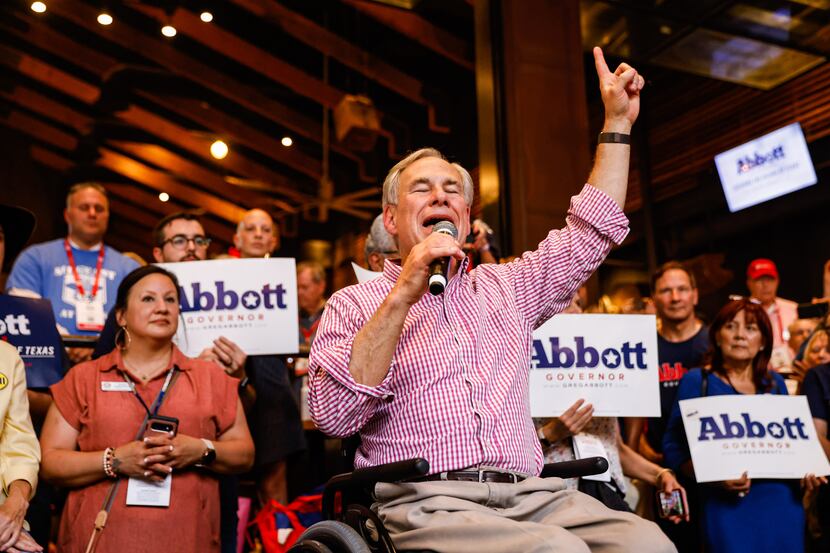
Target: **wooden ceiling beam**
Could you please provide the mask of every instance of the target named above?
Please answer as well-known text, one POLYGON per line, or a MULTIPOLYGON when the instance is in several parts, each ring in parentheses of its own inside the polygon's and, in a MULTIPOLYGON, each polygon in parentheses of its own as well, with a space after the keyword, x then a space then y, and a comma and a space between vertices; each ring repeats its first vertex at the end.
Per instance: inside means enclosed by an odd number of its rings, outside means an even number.
POLYGON ((470 71, 474 71, 473 50, 471 45, 451 34, 427 22, 417 14, 399 9, 380 5, 376 3, 358 0, 342 0, 349 6, 402 34, 470 71))
POLYGON ((54 30, 39 20, 40 18, 27 10, 28 14, 19 18, 27 26, 25 30, 9 21, 0 21, 3 32, 24 40, 56 55, 68 61, 77 66, 97 75, 104 75, 119 64, 116 59, 105 54, 98 50, 84 46, 74 41, 66 35, 54 30))
MULTIPOLYGON (((194 13, 182 8, 177 8, 170 19, 171 23, 178 31, 206 47, 234 60, 238 63, 283 85, 300 95, 305 96, 324 106, 334 108, 342 99, 345 93, 313 76, 242 39, 237 35, 223 29, 216 24, 207 25, 194 13)), ((133 9, 156 19, 161 26, 168 20, 167 13, 158 8, 136 4, 133 9)))
POLYGON ((423 96, 423 88, 421 80, 402 71, 369 52, 355 45, 298 13, 277 2, 261 0, 232 0, 235 4, 260 18, 268 20, 279 26, 283 32, 373 80, 412 102, 427 107, 430 131, 446 133, 451 131, 448 127, 441 126, 436 123, 436 107, 423 96))
POLYGON ((36 162, 51 168, 59 172, 63 172, 67 171, 74 166, 74 163, 68 159, 50 150, 38 145, 32 144, 29 149, 31 158, 36 162))
MULTIPOLYGON (((162 9, 136 4, 134 9, 154 18, 162 25, 169 19, 178 31, 201 44, 274 81, 330 109, 337 107, 346 93, 320 80, 242 39, 237 35, 223 29, 217 25, 207 25, 194 13, 179 7, 170 18, 162 9)), ((380 129, 379 134, 388 140, 389 157, 397 158, 395 138, 388 129, 380 129)))
POLYGON ((209 154, 209 147, 212 140, 206 137, 199 137, 186 131, 169 121, 149 111, 131 104, 128 109, 117 114, 120 119, 136 127, 151 133, 208 161, 212 164, 220 166, 244 176, 261 180, 272 185, 270 191, 296 201, 307 201, 311 196, 299 192, 291 181, 284 176, 276 173, 265 167, 237 153, 231 153, 223 160, 216 160, 209 154))
MULTIPOLYGON (((48 7, 51 12, 105 39, 116 43, 141 55, 174 73, 185 77, 216 93, 233 101, 248 110, 289 129, 300 136, 322 143, 322 126, 320 122, 306 117, 263 95, 256 89, 184 54, 168 43, 158 38, 151 37, 120 23, 114 30, 96 23, 96 10, 84 4, 69 0, 51 0, 48 7)), ((341 145, 332 144, 332 150, 356 163, 361 180, 374 183, 376 177, 365 173, 365 164, 361 158, 341 145)))
POLYGON ((86 134, 91 130, 93 122, 91 118, 65 105, 24 86, 17 85, 9 92, 0 90, 0 96, 30 110, 47 117, 55 121, 71 127, 80 134, 86 134))
MULTIPOLYGON (((167 202, 161 202, 157 196, 131 184, 115 183, 104 183, 109 194, 154 213, 157 218, 153 226, 163 217, 170 214, 180 212, 191 212, 202 214, 204 209, 180 203, 172 199, 167 202)), ((208 236, 225 244, 231 244, 229 237, 235 232, 235 224, 225 223, 220 223, 208 217, 200 217, 200 221, 208 236)))
MULTIPOLYGON (((88 47, 76 43, 65 36, 34 20, 27 19, 29 30, 24 33, 17 28, 0 24, 7 31, 25 40, 33 41, 51 53, 96 74, 105 75, 119 65, 117 60, 88 47)), ((199 107, 196 100, 190 106, 185 102, 178 102, 176 97, 162 97, 144 92, 138 92, 153 101, 205 127, 231 135, 241 142, 259 144, 260 140, 248 139, 251 133, 246 132, 247 127, 223 112, 213 109, 209 113, 210 117, 206 117, 205 109, 199 107)), ((290 152, 280 145, 279 148, 263 149, 257 151, 303 173, 308 174, 318 182, 322 171, 320 162, 299 152, 290 152)), ((293 185, 286 179, 274 184, 287 187, 293 185)))
POLYGON ((77 139, 73 136, 61 130, 57 129, 51 125, 17 110, 13 110, 8 114, 0 118, 0 123, 23 132, 36 139, 54 146, 60 149, 68 151, 74 151, 77 146, 77 139))
MULTIPOLYGON (((138 159, 152 164, 193 183, 208 186, 210 190, 218 193, 222 196, 244 205, 249 208, 257 207, 269 209, 275 205, 275 200, 262 194, 229 184, 225 181, 223 177, 166 149, 157 145, 122 141, 109 141, 108 143, 138 159)), ((276 200, 281 208, 285 208, 288 212, 295 212, 296 208, 287 203, 276 200)))
POLYGON ((182 198, 201 206, 206 210, 233 224, 237 223, 243 216, 246 210, 235 204, 213 195, 201 191, 182 183, 164 172, 156 170, 140 162, 104 147, 98 149, 100 155, 97 164, 160 192, 166 192, 173 197, 182 198))
POLYGON ((197 100, 176 96, 161 97, 152 93, 140 92, 141 96, 173 110, 198 124, 211 130, 264 155, 279 161, 317 181, 322 177, 322 167, 320 161, 304 154, 298 148, 285 148, 278 140, 267 134, 257 130, 226 114, 213 109, 208 105, 197 100))
POLYGON ((24 75, 47 85, 63 93, 73 97, 87 104, 93 104, 99 97, 100 91, 97 87, 79 79, 31 56, 17 51, 4 45, 0 45, 0 63, 24 75))
POLYGON ((115 214, 119 217, 127 218, 134 222, 138 223, 148 229, 153 229, 158 220, 146 210, 132 205, 125 202, 119 198, 111 196, 109 199, 111 212, 115 214))

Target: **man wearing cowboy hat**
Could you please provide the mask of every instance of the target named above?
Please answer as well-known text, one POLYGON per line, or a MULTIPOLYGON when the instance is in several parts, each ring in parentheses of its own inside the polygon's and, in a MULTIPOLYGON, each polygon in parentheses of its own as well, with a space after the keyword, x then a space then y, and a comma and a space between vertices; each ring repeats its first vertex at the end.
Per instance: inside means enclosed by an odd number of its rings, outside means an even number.
MULTIPOLYGON (((30 418, 24 365, 15 347, 0 339, 0 466, 4 466, 3 475, 4 484, 0 490, 0 551, 6 551, 12 548, 22 551, 39 551, 43 550, 23 528, 25 516, 36 487, 40 458, 40 448, 30 418)), ((4 267, 4 259, 13 260, 28 240, 35 226, 35 219, 33 213, 18 207, 0 204, 0 267, 4 267)))

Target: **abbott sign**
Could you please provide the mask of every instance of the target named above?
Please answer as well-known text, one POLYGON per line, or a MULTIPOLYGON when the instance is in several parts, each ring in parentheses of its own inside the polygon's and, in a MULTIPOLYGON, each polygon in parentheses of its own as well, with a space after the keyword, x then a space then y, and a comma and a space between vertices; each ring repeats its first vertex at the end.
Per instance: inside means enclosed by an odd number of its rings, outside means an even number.
POLYGON ((804 135, 799 123, 795 123, 715 156, 715 162, 730 212, 734 212, 815 184, 817 180, 804 135))
POLYGON ((595 416, 660 416, 660 409, 655 316, 649 315, 562 314, 554 317, 534 332, 531 354, 530 389, 531 414, 535 417, 559 416, 578 399, 584 399, 595 407, 595 416))
POLYGON ((698 482, 720 481, 739 478, 745 470, 750 478, 785 478, 799 479, 808 473, 823 475, 830 474, 830 466, 818 440, 809 408, 805 396, 765 395, 722 395, 683 400, 679 404, 696 476, 698 482))
POLYGON ((237 343, 246 354, 251 355, 294 353, 298 351, 298 328, 295 260, 287 258, 264 259, 230 259, 159 264, 175 274, 179 280, 181 315, 177 344, 186 355, 196 356, 222 335, 237 343))

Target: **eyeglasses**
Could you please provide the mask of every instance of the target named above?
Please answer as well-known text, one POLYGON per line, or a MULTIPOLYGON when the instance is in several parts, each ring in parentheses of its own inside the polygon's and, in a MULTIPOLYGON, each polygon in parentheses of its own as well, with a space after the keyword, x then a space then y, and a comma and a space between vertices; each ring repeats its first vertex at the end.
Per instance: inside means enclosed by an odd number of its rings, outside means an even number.
POLYGON ((758 305, 762 305, 761 301, 753 297, 747 297, 739 295, 729 295, 728 297, 729 301, 738 301, 745 300, 751 303, 758 305))
POLYGON ((191 240, 197 248, 206 248, 211 244, 211 239, 202 235, 198 235, 191 237, 179 234, 161 242, 162 247, 165 244, 170 243, 173 248, 178 249, 185 249, 191 240))

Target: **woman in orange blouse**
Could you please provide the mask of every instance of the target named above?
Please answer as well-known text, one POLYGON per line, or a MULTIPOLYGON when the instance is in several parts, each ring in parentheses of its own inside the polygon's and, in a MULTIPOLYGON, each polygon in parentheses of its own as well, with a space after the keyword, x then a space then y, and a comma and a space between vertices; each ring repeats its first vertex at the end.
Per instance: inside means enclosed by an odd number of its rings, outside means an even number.
POLYGON ((120 346, 104 357, 74 366, 62 381, 51 388, 54 402, 48 413, 41 437, 43 478, 57 485, 71 488, 61 520, 58 548, 62 553, 83 553, 93 532, 95 521, 115 480, 119 480, 104 529, 97 539, 98 551, 127 551, 134 553, 165 551, 220 551, 219 495, 215 473, 237 473, 249 470, 255 452, 237 392, 237 382, 213 363, 185 357, 172 342, 179 322, 179 288, 175 276, 157 266, 145 266, 130 273, 119 286, 116 307, 120 346), (153 436, 141 439, 145 422, 159 400, 163 396, 157 415, 179 419, 176 436, 152 431, 153 436), (169 500, 161 492, 169 485, 169 500))

